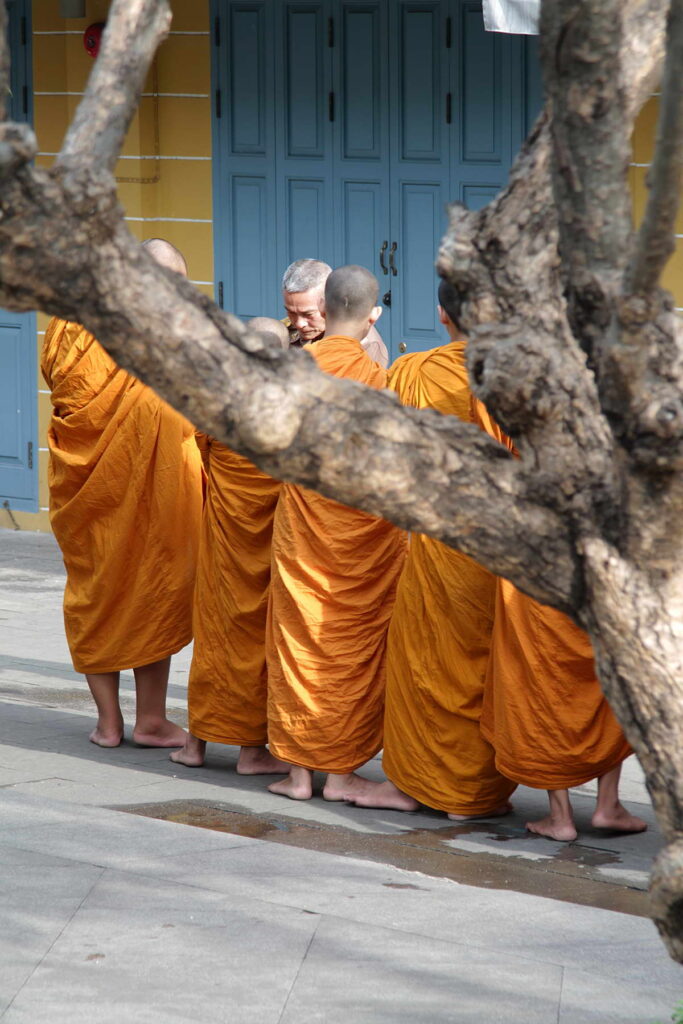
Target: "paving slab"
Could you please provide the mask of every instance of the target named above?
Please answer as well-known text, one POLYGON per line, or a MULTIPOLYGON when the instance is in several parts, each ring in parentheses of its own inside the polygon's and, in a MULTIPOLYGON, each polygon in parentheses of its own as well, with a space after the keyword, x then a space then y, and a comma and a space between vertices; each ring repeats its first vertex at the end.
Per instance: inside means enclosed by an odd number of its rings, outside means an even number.
POLYGON ((558 1018, 562 985, 563 968, 510 956, 498 956, 493 964, 489 952, 461 943, 422 939, 418 944, 412 935, 378 927, 358 925, 342 919, 324 917, 320 923, 281 1017, 282 1024, 298 1024, 303 1020, 325 1024, 345 1024, 349 1019, 360 1024, 401 1024, 452 1024, 483 1024, 545 1024, 558 1018), (484 998, 488 1016, 481 1017, 484 998))

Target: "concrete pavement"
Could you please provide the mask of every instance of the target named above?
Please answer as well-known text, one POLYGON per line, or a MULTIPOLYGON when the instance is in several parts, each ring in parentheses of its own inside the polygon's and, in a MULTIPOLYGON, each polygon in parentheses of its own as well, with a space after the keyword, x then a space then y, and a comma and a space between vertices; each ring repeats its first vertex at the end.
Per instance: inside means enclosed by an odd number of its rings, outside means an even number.
MULTIPOLYGON (((661 843, 638 766, 632 759, 626 769, 625 799, 653 826, 645 836, 609 837, 590 830, 591 786, 575 793, 579 841, 562 846, 525 833, 524 819, 544 812, 544 794, 522 789, 515 796, 516 813, 500 822, 455 825, 439 814, 368 811, 315 800, 297 804, 267 793, 267 780, 234 775, 235 749, 210 746, 207 767, 189 771, 169 762, 167 752, 137 748, 129 742, 110 752, 87 743, 93 712, 84 679, 72 671, 61 620, 62 565, 52 537, 0 531, 0 857, 3 866, 0 901, 0 1017, 3 1021, 298 1022, 504 1022, 508 1024, 652 1024, 669 1021, 674 1004, 683 998, 683 970, 669 960, 646 914, 646 884, 650 861, 661 843)), ((174 659, 169 700, 175 717, 183 722, 189 651, 174 659)), ((127 721, 133 708, 133 676, 124 675, 122 690, 127 721)), ((381 778, 378 760, 363 772, 381 778)))

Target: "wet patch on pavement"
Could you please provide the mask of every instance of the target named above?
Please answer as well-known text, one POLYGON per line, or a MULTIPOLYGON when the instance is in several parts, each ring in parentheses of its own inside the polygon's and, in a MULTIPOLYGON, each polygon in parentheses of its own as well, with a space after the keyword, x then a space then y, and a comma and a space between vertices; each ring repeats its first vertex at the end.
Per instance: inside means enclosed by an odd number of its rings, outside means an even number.
POLYGON ((645 917, 649 916, 647 892, 643 888, 601 879, 599 873, 602 866, 620 864, 620 854, 580 843, 554 844, 552 854, 533 852, 539 837, 502 823, 470 822, 438 828, 415 828, 392 834, 359 832, 342 826, 318 823, 287 816, 248 813, 232 805, 203 800, 175 800, 163 803, 116 806, 115 810, 310 850, 363 859, 483 888, 504 889, 645 917), (482 849, 465 849, 457 843, 466 843, 465 836, 478 836, 504 844, 516 841, 524 846, 501 855, 482 849))

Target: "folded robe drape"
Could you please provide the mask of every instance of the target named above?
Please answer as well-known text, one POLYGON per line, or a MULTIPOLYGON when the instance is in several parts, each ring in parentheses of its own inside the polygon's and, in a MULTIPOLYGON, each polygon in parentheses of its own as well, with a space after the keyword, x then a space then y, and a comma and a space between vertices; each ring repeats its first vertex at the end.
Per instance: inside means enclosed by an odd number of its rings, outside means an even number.
MULTIPOLYGON (((375 755, 381 747, 384 698, 386 635, 405 552, 405 534, 386 521, 340 504, 307 489, 286 484, 282 488, 274 522, 272 578, 266 643, 268 670, 268 727, 270 748, 280 758, 296 765, 342 775, 354 770, 375 755)), ((383 389, 387 372, 369 359, 356 339, 330 336, 307 348, 325 372, 383 389)))
MULTIPOLYGON (((387 673, 383 767, 388 778, 405 793, 433 808, 456 814, 484 814, 502 806, 516 786, 496 770, 494 749, 481 735, 479 724, 492 627, 496 577, 468 557, 422 534, 413 534, 400 582, 387 643, 387 673)), ((456 341, 430 351, 400 358, 390 370, 389 384, 404 404, 433 409, 471 422, 471 396, 464 359, 465 341, 456 341)))
MULTIPOLYGON (((483 734, 495 748, 497 769, 516 783, 550 790, 572 788, 602 775, 621 763, 632 751, 601 690, 595 671, 592 647, 587 634, 562 613, 523 594, 508 581, 499 578, 497 583, 494 621, 481 724, 483 734)), ((480 402, 473 401, 473 417, 488 433, 512 447, 480 402)))
POLYGON ((201 739, 233 745, 258 746, 267 743, 267 699, 265 649, 265 631, 270 580, 273 519, 281 484, 258 470, 250 461, 211 438, 200 438, 208 475, 207 493, 203 517, 194 606, 194 649, 188 685, 189 726, 192 733, 201 739))
POLYGON ((192 639, 192 605, 202 501, 202 468, 192 426, 139 381, 119 368, 99 344, 81 325, 53 318, 46 331, 41 360, 42 374, 52 393, 53 412, 48 433, 50 513, 53 530, 62 551, 67 574, 64 602, 65 628, 76 671, 102 673, 144 666, 177 652, 192 639))

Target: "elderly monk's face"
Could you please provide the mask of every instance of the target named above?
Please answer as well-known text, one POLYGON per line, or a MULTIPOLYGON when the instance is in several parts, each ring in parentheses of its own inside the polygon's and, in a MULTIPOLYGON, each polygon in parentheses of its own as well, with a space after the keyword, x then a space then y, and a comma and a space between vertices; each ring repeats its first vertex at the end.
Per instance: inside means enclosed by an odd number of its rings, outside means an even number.
POLYGON ((303 342, 312 342, 321 336, 325 330, 325 320, 320 310, 323 289, 318 288, 303 292, 283 293, 284 306, 291 323, 299 332, 303 342))

